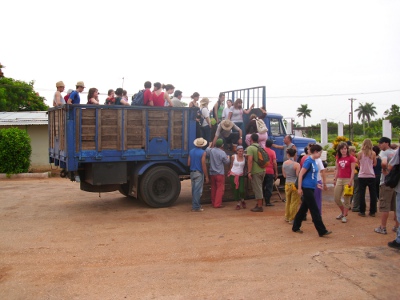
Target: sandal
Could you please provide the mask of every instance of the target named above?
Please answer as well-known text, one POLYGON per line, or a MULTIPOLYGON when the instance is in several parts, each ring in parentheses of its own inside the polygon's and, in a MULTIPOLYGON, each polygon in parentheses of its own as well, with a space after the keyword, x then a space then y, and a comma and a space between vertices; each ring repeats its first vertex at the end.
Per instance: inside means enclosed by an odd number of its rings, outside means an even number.
POLYGON ((246 209, 246 204, 244 200, 241 201, 242 207, 244 209, 246 209))
POLYGON ((393 226, 392 230, 393 232, 397 232, 399 227, 393 226))

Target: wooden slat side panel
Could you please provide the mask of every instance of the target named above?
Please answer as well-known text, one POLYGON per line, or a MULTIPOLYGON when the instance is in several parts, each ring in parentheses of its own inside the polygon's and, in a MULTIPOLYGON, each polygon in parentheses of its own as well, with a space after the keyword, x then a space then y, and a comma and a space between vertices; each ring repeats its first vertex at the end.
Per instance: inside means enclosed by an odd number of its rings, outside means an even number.
POLYGON ((118 110, 103 110, 101 114, 100 125, 101 123, 101 132, 100 143, 101 141, 100 148, 103 150, 107 149, 108 150, 114 150, 118 149, 118 144, 117 146, 118 140, 118 110))
POLYGON ((144 140, 143 131, 143 125, 142 127, 143 122, 142 117, 143 119, 143 112, 140 110, 127 110, 125 118, 126 118, 126 130, 125 128, 126 136, 126 145, 127 149, 139 149, 143 147, 144 140))
POLYGON ((165 139, 166 140, 168 140, 168 110, 164 109, 160 110, 148 111, 148 115, 149 135, 149 140, 150 140, 156 137, 161 137, 165 139))
POLYGON ((96 118, 95 120, 96 114, 96 109, 92 108, 81 109, 82 119, 82 150, 91 150, 95 149, 95 144, 96 124, 96 118))

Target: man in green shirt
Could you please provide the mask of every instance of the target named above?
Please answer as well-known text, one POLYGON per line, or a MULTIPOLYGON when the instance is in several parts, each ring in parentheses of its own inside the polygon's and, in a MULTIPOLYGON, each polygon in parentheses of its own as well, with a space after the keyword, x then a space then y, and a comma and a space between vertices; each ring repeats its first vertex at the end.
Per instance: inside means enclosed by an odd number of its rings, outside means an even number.
POLYGON ((255 194, 255 198, 258 204, 250 211, 255 212, 263 212, 263 206, 262 208, 263 200, 263 191, 262 187, 265 173, 265 169, 260 167, 257 162, 258 158, 258 148, 257 150, 258 142, 258 136, 255 132, 251 136, 251 145, 247 149, 248 171, 249 169, 248 178, 251 182, 252 187, 255 194))

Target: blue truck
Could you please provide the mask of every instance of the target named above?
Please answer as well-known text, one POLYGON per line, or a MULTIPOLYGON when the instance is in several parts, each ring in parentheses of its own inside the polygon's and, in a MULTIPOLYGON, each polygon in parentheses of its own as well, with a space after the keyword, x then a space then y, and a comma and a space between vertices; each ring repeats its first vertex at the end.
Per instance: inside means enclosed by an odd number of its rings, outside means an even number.
MULTIPOLYGON (((99 193, 117 191, 128 197, 133 197, 141 200, 152 207, 169 207, 178 199, 181 188, 181 181, 189 178, 190 171, 187 165, 189 151, 194 147, 193 142, 196 137, 196 116, 197 112, 195 108, 177 108, 126 106, 85 105, 67 105, 52 108, 48 110, 49 161, 62 169, 61 176, 80 183, 80 190, 99 193)), ((257 108, 266 105, 265 86, 224 92, 227 99, 242 99, 245 107, 250 107, 253 102, 257 108)), ((268 113, 264 120, 269 130, 269 137, 277 144, 282 145, 286 131, 281 114, 268 113)), ((293 141, 299 150, 314 140, 298 137, 294 137, 293 141)), ((276 149, 278 164, 283 162, 283 150, 276 149)))

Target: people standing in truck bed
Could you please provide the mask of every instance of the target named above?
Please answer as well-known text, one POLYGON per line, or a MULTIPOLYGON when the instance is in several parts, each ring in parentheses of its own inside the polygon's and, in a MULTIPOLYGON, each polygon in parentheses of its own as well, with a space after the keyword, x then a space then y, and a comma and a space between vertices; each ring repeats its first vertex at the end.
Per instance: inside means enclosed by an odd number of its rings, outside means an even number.
POLYGON ((85 88, 84 83, 83 81, 78 81, 76 85, 76 90, 71 93, 68 100, 68 104, 80 104, 80 95, 79 95, 84 89, 85 88))
POLYGON ((228 119, 229 115, 230 109, 232 106, 232 100, 229 99, 226 101, 226 105, 223 111, 222 116, 222 120, 228 119))
POLYGON ((224 93, 220 93, 217 101, 213 107, 213 115, 215 119, 217 124, 219 124, 222 120, 222 114, 224 109, 225 95, 224 93))
MULTIPOLYGON (((195 107, 199 108, 199 104, 196 102, 199 100, 200 94, 197 92, 195 92, 190 96, 192 100, 189 104, 189 108, 195 107)), ((200 121, 201 121, 200 114, 200 110, 198 114, 196 114, 196 138, 198 138, 202 136, 200 121)))
POLYGON ((164 106, 169 106, 173 107, 173 104, 170 98, 170 94, 171 96, 174 92, 175 87, 171 84, 166 84, 168 85, 162 85, 162 88, 165 89, 164 98, 164 106))
POLYGON ((254 107, 254 104, 251 105, 250 109, 243 109, 242 106, 243 102, 242 99, 238 98, 234 103, 230 110, 230 112, 228 118, 233 122, 239 127, 242 129, 242 133, 244 131, 243 114, 243 113, 248 114, 249 114, 254 107))
POLYGON ((115 99, 115 105, 124 105, 128 106, 130 105, 128 101, 123 98, 123 90, 122 88, 118 88, 115 90, 115 94, 117 97, 115 99))
POLYGON ((161 83, 158 82, 154 83, 154 89, 152 93, 151 99, 148 106, 164 107, 166 103, 170 104, 167 106, 173 106, 168 93, 173 93, 174 91, 174 86, 170 84, 166 85, 161 85, 161 83), (163 92, 162 89, 166 89, 166 92, 163 92))
POLYGON ((182 91, 178 90, 177 90, 174 92, 174 96, 171 101, 172 101, 173 106, 176 107, 185 107, 184 103, 181 101, 182 97, 182 91))
POLYGON ((54 95, 53 102, 53 106, 61 106, 66 103, 65 102, 65 101, 61 94, 61 92, 63 92, 65 88, 64 82, 60 81, 56 83, 56 89, 57 89, 54 95))
POLYGON ((145 106, 149 106, 150 104, 152 94, 151 90, 152 84, 150 81, 146 81, 144 84, 144 88, 145 88, 143 96, 143 103, 145 106))
POLYGON ((266 111, 265 109, 261 107, 260 109, 262 113, 259 117, 255 114, 251 114, 249 121, 246 127, 246 140, 245 140, 247 145, 250 145, 250 140, 251 134, 255 133, 259 136, 259 140, 258 142, 260 146, 264 148, 265 147, 265 143, 268 138, 268 130, 263 120, 264 119, 266 115, 266 111), (263 125, 265 129, 263 132, 259 132, 258 129, 257 122, 261 122, 257 120, 261 120, 264 124, 263 125))
POLYGON ((108 96, 105 101, 105 105, 114 105, 115 103, 115 93, 113 89, 109 89, 108 92, 108 96))
POLYGON ((200 126, 201 124, 201 134, 203 138, 209 142, 211 141, 211 127, 210 114, 208 109, 209 99, 207 98, 203 98, 200 102, 200 112, 202 120, 200 126))

